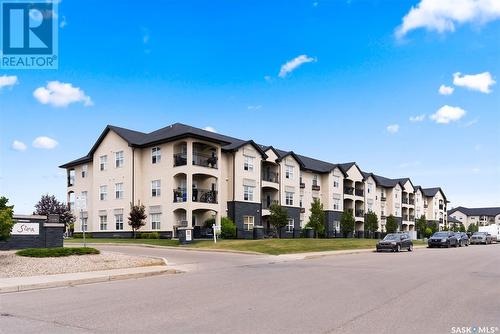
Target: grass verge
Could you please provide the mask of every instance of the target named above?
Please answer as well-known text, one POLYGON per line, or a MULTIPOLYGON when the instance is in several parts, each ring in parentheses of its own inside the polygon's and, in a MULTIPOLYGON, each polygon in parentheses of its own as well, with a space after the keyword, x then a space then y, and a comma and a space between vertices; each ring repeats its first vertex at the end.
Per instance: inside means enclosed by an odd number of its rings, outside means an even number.
POLYGON ((29 257, 43 258, 48 257, 62 257, 74 255, 79 255, 98 254, 101 252, 95 248, 83 247, 67 247, 69 248, 61 247, 56 248, 30 248, 17 251, 16 254, 20 256, 29 257))
MULTIPOLYGON (((145 244, 161 246, 165 246, 186 247, 204 249, 212 249, 255 252, 274 255, 285 254, 314 252, 327 251, 367 249, 375 249, 376 239, 351 239, 347 238, 327 239, 307 239, 303 238, 293 239, 274 239, 252 240, 219 240, 216 244, 211 240, 197 240, 186 246, 181 246, 177 240, 163 239, 123 239, 101 238, 86 239, 90 243, 140 244, 145 244)), ((70 243, 81 243, 82 239, 66 239, 65 242, 70 243)), ((414 245, 423 245, 423 241, 414 241, 414 245)))

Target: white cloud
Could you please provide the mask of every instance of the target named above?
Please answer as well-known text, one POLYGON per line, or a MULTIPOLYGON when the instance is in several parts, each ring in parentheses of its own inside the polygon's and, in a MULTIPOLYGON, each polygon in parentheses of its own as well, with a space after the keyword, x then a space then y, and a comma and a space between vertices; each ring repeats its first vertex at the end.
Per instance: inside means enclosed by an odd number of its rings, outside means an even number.
POLYGON ((12 144, 12 149, 16 150, 17 151, 25 151, 27 148, 26 144, 20 141, 16 140, 14 140, 12 144))
POLYGON ((442 84, 439 88, 439 94, 444 95, 450 95, 454 92, 454 88, 449 86, 443 85, 442 84))
POLYGON ((463 117, 466 113, 466 111, 459 107, 453 107, 448 105, 444 105, 446 106, 441 107, 436 113, 430 116, 430 119, 435 121, 437 123, 443 124, 447 124, 454 121, 457 121, 463 117))
POLYGON ((439 33, 443 33, 447 31, 454 32, 456 24, 461 24, 470 23, 480 25, 500 18, 500 2, 497 0, 422 0, 416 6, 411 8, 409 12, 403 17, 402 24, 396 28, 396 37, 401 38, 405 36, 409 31, 420 28, 424 28, 429 31, 436 31, 439 33))
POLYGON ((412 122, 420 122, 424 120, 426 116, 425 114, 420 114, 422 115, 412 116, 408 119, 412 122))
POLYGON ((306 55, 301 55, 289 61, 282 65, 279 73, 279 77, 284 78, 287 74, 292 72, 303 64, 306 63, 314 62, 318 61, 315 58, 309 57, 306 55))
POLYGON ((399 125, 397 124, 390 124, 392 125, 388 125, 386 128, 387 131, 392 134, 397 133, 399 130, 399 125))
POLYGON ((262 108, 262 105, 250 105, 246 107, 248 108, 246 109, 251 110, 258 110, 262 108))
POLYGON ((203 128, 205 130, 210 132, 217 133, 216 129, 210 126, 207 126, 203 128))
POLYGON ((55 148, 58 144, 59 143, 55 140, 51 138, 45 136, 36 137, 32 144, 34 146, 32 147, 43 149, 51 149, 55 148))
POLYGON ((66 26, 67 26, 67 21, 65 16, 62 16, 62 17, 59 27, 60 25, 61 30, 62 29, 66 26))
POLYGON ((4 76, 0 76, 0 90, 5 87, 11 87, 18 83, 18 79, 17 76, 12 76, 2 75, 4 76))
POLYGON ((461 87, 465 87, 471 90, 476 90, 487 94, 491 92, 490 86, 494 85, 496 82, 492 77, 489 72, 485 72, 473 75, 462 75, 458 72, 453 74, 453 84, 461 87))
POLYGON ((71 83, 64 83, 57 81, 49 81, 45 87, 39 87, 33 92, 33 96, 42 104, 49 104, 55 107, 65 107, 72 103, 81 102, 85 106, 92 106, 93 103, 90 97, 86 95, 84 91, 77 87, 73 87, 71 83))

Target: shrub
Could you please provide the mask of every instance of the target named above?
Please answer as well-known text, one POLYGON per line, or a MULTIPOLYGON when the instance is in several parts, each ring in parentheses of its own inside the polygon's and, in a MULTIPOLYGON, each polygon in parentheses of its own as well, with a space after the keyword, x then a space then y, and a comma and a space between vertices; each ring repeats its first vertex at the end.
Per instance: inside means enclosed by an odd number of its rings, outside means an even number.
POLYGON ((57 248, 30 248, 17 251, 16 254, 20 256, 41 258, 48 257, 62 257, 74 255, 81 255, 98 254, 101 252, 95 248, 83 247, 74 247, 76 248, 70 247, 67 248, 63 247, 59 247, 57 248))
POLYGON ((143 232, 138 234, 138 238, 143 239, 160 239, 160 234, 157 232, 143 232))
POLYGON ((428 228, 425 228, 424 234, 426 238, 430 238, 428 237, 432 236, 433 232, 431 228, 430 227, 426 227, 428 228))
POLYGON ((221 220, 221 232, 220 236, 225 239, 231 239, 236 237, 236 226, 235 224, 230 218, 226 217, 222 217, 221 220))
MULTIPOLYGON (((83 237, 83 233, 81 232, 76 232, 72 234, 73 238, 78 239, 82 239, 83 237)), ((92 233, 88 232, 86 232, 85 235, 86 238, 92 238, 92 233)))
POLYGON ((211 218, 204 221, 204 227, 207 228, 212 228, 212 227, 215 223, 215 219, 213 218, 211 218))

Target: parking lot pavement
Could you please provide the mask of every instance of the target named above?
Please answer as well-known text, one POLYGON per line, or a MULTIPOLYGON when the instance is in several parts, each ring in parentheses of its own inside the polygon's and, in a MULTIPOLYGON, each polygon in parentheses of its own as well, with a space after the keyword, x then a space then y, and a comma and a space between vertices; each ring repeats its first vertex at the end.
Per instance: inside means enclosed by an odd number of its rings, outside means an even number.
MULTIPOLYGON (((0 301, 0 329, 10 333, 94 333, 98 332, 127 333, 136 332, 218 333, 451 333, 454 327, 485 326, 500 327, 500 244, 446 249, 424 249, 409 253, 365 253, 273 263, 268 256, 197 252, 169 253, 173 262, 184 265, 195 265, 196 269, 183 274, 38 291, 2 295, 0 301)), ((158 256, 172 250, 142 249, 149 255, 158 256)), ((125 252, 136 250, 128 247, 125 252)))

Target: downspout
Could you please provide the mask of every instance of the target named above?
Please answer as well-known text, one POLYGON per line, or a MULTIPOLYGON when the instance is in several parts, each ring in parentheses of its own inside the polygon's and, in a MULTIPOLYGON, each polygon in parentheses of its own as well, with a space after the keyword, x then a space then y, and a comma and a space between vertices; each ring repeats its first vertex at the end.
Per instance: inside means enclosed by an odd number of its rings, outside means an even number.
POLYGON ((131 197, 132 201, 132 205, 135 205, 135 167, 135 149, 136 148, 132 147, 132 195, 131 197))

